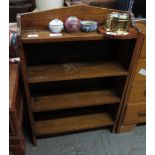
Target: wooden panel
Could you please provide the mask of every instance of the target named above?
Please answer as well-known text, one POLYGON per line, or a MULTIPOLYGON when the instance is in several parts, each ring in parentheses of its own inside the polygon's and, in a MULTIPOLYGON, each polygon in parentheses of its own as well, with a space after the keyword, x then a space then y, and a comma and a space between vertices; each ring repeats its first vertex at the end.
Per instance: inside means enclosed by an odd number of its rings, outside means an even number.
POLYGON ((97 90, 95 91, 80 92, 65 94, 54 95, 48 96, 43 96, 35 97, 33 101, 33 111, 35 112, 48 111, 53 110, 57 110, 71 108, 83 107, 87 106, 100 105, 106 104, 119 103, 120 101, 119 97, 116 94, 114 90, 97 90))
POLYGON ((38 136, 52 134, 64 133, 65 132, 76 131, 85 129, 89 129, 98 127, 102 127, 108 125, 112 125, 113 123, 113 122, 111 118, 108 113, 98 113, 96 114, 91 114, 87 115, 77 116, 63 118, 53 119, 54 120, 36 121, 35 124, 35 129, 38 136))
POLYGON ((16 143, 15 142, 14 140, 14 142, 15 144, 10 144, 9 147, 9 151, 16 155, 25 155, 25 143, 23 139, 18 140, 16 143))
POLYGON ((136 26, 142 31, 144 39, 142 48, 140 56, 140 58, 146 58, 146 21, 138 21, 137 23, 136 21, 136 26))
POLYGON ((132 101, 145 101, 146 99, 146 86, 145 82, 139 83, 137 82, 136 82, 132 83, 132 85, 130 95, 128 101, 129 104, 131 102, 132 104, 132 101))
MULTIPOLYGON (((108 37, 104 34, 96 32, 90 32, 88 33, 84 32, 68 33, 64 31, 63 33, 62 31, 62 36, 50 36, 51 33, 52 32, 47 29, 45 29, 40 30, 26 30, 22 31, 22 38, 21 38, 23 43, 37 43, 50 42, 54 42, 75 41, 82 41, 95 40, 99 40, 108 39, 108 37), (39 35, 36 37, 29 37, 29 35, 39 35)), ((131 28, 129 34, 122 37, 118 36, 119 37, 115 36, 115 39, 132 39, 137 38, 137 33, 135 29, 133 28, 131 28)), ((101 29, 102 26, 98 27, 101 29)))
POLYGON ((134 49, 132 58, 130 63, 129 72, 129 76, 127 78, 125 86, 122 97, 118 111, 116 119, 116 122, 114 126, 113 131, 114 132, 118 133, 123 122, 125 110, 126 110, 126 105, 128 97, 126 95, 128 94, 129 95, 130 90, 128 89, 132 87, 129 87, 131 82, 131 78, 132 80, 136 69, 135 67, 134 67, 138 60, 140 53, 141 46, 143 41, 143 35, 140 33, 139 32, 138 39, 136 41, 135 47, 134 49))
POLYGON ((18 116, 17 114, 18 118, 19 126, 20 126, 22 130, 23 117, 23 111, 24 101, 24 97, 22 93, 21 96, 18 102, 20 103, 20 105, 18 111, 18 116))
POLYGON ((144 35, 146 32, 146 21, 136 21, 135 23, 136 25, 142 32, 144 35))
POLYGON ((71 80, 76 79, 88 78, 105 77, 116 76, 127 75, 128 73, 119 63, 115 62, 97 62, 95 63, 75 63, 63 64, 53 65, 39 66, 35 66, 29 67, 28 72, 28 81, 31 83, 43 82, 52 81, 71 80))
POLYGON ((127 108, 124 120, 124 124, 128 124, 141 123, 146 121, 146 106, 145 102, 139 102, 141 103, 133 104, 129 104, 128 103, 127 108))
POLYGON ((20 54, 20 58, 21 64, 20 62, 22 74, 24 84, 26 99, 27 101, 28 115, 29 118, 31 131, 33 144, 36 145, 37 143, 35 134, 33 125, 34 123, 33 115, 32 110, 32 99, 29 88, 27 81, 27 67, 26 60, 27 62, 26 58, 22 43, 21 42, 20 40, 19 43, 19 48, 20 54))
POLYGON ((134 128, 136 127, 136 124, 131 124, 133 125, 125 125, 121 126, 120 131, 119 129, 119 133, 129 132, 134 128))
POLYGON ((15 104, 17 90, 18 88, 19 72, 19 65, 17 64, 12 64, 10 65, 9 66, 9 110, 10 112, 14 110, 15 110, 16 102, 15 104))
POLYGON ((118 2, 117 0, 81 0, 88 4, 92 6, 96 6, 106 8, 117 8, 118 2))
POLYGON ((146 38, 144 38, 143 44, 140 56, 140 58, 146 58, 146 38))
POLYGON ((19 154, 24 154, 24 138, 22 132, 22 127, 23 103, 23 94, 20 83, 19 68, 19 64, 10 64, 9 67, 9 147, 12 152, 18 155, 19 154), (22 147, 23 149, 20 153, 18 152, 17 154, 17 150, 20 150, 22 147))
POLYGON ((14 136, 18 135, 17 132, 18 125, 17 124, 17 120, 15 112, 9 112, 9 138, 10 136, 14 136))
POLYGON ((17 133, 18 127, 18 121, 17 117, 19 110, 18 108, 21 106, 20 102, 18 101, 19 85, 19 65, 17 64, 10 64, 9 67, 9 136, 16 135, 14 136, 18 136, 18 131, 17 133))
MULTIPOLYGON (((57 18, 63 21, 64 21, 70 16, 75 16, 82 20, 94 20, 98 22, 99 23, 103 22, 107 17, 107 14, 112 12, 116 10, 101 8, 97 7, 85 6, 69 6, 71 7, 66 7, 57 9, 53 9, 51 10, 38 12, 28 13, 21 16, 21 24, 22 30, 29 29, 47 29, 49 22, 54 19, 57 18)), ((116 11, 123 12, 118 10, 116 11)))
POLYGON ((140 70, 142 69, 146 69, 146 60, 144 59, 139 59, 138 62, 137 68, 135 74, 134 81, 138 81, 139 82, 140 81, 145 82, 146 78, 146 76, 139 73, 140 70))
POLYGON ((103 40, 105 38, 102 34, 95 32, 85 33, 85 32, 69 33, 64 32, 63 31, 62 36, 60 36, 52 37, 48 35, 52 33, 47 29, 48 30, 28 30, 22 31, 22 38, 21 38, 23 43, 33 43, 50 42, 54 42, 71 41, 79 41, 83 40, 81 41, 90 40, 103 40), (39 35, 37 36, 39 37, 33 37, 29 38, 28 35, 32 34, 30 35, 35 34, 39 35))

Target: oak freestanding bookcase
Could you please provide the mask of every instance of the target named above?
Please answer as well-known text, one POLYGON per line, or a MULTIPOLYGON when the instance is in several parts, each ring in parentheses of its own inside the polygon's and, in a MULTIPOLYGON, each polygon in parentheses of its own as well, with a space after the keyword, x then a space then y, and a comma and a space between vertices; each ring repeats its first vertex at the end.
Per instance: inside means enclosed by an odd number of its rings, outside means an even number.
POLYGON ((50 36, 50 32, 47 27, 49 22, 54 18, 58 18, 63 21, 70 16, 75 16, 82 20, 95 20, 101 25, 106 18, 107 14, 113 11, 108 9, 84 6, 74 6, 46 11, 27 14, 21 16, 21 34, 20 38, 21 58, 21 63, 27 100, 28 109, 33 141, 36 145, 36 138, 49 135, 54 135, 89 129, 100 128, 107 126, 111 128, 115 132, 123 104, 124 97, 127 90, 128 83, 136 56, 138 53, 138 46, 140 41, 138 32, 135 30, 133 34, 123 39, 110 39, 106 38, 101 34, 97 32, 85 33, 86 32, 70 33, 63 32, 62 36, 54 37, 50 36))

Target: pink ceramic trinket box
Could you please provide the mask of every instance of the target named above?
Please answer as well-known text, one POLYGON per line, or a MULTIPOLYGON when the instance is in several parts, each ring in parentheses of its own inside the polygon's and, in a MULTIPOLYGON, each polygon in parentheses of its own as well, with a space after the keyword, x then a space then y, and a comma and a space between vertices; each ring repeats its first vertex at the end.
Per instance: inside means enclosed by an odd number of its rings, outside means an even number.
POLYGON ((65 27, 67 32, 76 32, 80 31, 80 27, 81 27, 80 21, 77 17, 73 16, 69 17, 68 17, 65 22, 65 27))

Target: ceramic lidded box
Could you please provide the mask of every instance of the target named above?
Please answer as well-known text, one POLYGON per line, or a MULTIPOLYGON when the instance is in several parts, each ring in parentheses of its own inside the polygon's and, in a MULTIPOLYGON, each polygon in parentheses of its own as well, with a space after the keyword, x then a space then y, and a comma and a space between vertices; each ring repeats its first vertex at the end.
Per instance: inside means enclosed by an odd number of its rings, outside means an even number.
POLYGON ((62 31, 64 28, 63 22, 62 21, 58 19, 56 19, 52 20, 49 24, 49 27, 50 31, 54 33, 58 33, 62 32, 62 31))
POLYGON ((65 22, 65 27, 67 32, 76 32, 80 31, 80 27, 81 27, 80 21, 77 17, 73 16, 71 16, 67 18, 65 22))

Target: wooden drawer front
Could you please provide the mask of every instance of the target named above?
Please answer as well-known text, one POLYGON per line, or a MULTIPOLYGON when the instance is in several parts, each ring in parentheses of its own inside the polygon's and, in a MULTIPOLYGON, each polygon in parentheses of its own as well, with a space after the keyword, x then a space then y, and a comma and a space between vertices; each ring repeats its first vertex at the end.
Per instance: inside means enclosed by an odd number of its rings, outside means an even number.
POLYGON ((145 101, 146 99, 146 83, 144 82, 139 83, 135 82, 133 82, 131 86, 131 89, 128 101, 128 104, 130 104, 130 102, 137 101, 145 101))
POLYGON ((140 71, 142 72, 142 71, 146 69, 146 59, 139 59, 136 71, 134 79, 134 81, 145 81, 146 80, 146 76, 141 74, 140 71))
POLYGON ((142 102, 143 103, 133 104, 129 104, 128 103, 127 108, 124 120, 124 124, 129 125, 127 124, 141 123, 146 121, 146 104, 142 102))
POLYGON ((146 37, 143 42, 142 50, 141 51, 140 58, 146 58, 146 37))

